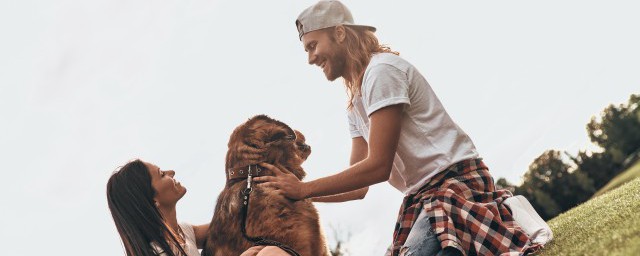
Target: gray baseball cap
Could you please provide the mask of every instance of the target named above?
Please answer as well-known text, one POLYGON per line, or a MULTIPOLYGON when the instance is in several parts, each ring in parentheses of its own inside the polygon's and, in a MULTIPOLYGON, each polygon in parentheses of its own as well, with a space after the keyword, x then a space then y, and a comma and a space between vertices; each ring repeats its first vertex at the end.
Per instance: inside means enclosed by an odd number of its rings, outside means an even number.
POLYGON ((374 32, 376 31, 376 28, 372 26, 354 24, 354 21, 351 13, 346 6, 339 1, 333 0, 324 1, 320 1, 314 5, 304 10, 298 17, 296 21, 296 26, 299 33, 299 37, 300 41, 304 34, 320 29, 342 25, 362 27, 374 32))

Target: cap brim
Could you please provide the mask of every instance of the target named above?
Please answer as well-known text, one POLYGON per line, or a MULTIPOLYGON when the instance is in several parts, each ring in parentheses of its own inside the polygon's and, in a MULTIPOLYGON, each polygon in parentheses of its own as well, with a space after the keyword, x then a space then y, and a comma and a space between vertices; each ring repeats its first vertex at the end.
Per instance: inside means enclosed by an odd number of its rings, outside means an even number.
POLYGON ((359 27, 364 28, 371 31, 372 32, 376 32, 376 28, 372 26, 362 25, 345 25, 348 26, 359 27))
MULTIPOLYGON (((375 27, 366 25, 345 24, 343 24, 341 25, 345 26, 358 27, 366 29, 372 32, 376 32, 377 29, 375 27)), ((304 32, 304 34, 303 33, 299 33, 299 39, 302 40, 303 35, 309 33, 310 32, 316 31, 322 29, 328 28, 329 27, 325 27, 323 28, 319 28, 304 32)))

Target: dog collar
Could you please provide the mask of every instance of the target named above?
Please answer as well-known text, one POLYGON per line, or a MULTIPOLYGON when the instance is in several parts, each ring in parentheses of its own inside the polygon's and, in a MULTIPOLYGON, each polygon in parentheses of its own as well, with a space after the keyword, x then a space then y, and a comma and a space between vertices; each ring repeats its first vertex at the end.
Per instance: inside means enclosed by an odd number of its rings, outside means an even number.
POLYGON ((263 171, 258 165, 248 165, 250 166, 246 166, 238 168, 232 168, 227 170, 227 180, 241 179, 245 179, 246 178, 250 175, 254 177, 260 176, 263 171))

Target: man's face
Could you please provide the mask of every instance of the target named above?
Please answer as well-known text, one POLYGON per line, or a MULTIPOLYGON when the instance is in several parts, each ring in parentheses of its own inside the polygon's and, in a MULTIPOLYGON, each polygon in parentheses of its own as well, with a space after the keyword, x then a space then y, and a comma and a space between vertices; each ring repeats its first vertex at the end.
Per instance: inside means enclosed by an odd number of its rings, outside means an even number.
POLYGON ((345 66, 346 58, 345 51, 341 45, 332 40, 329 33, 333 33, 334 29, 325 29, 323 30, 318 30, 306 33, 302 37, 303 46, 308 55, 308 63, 311 65, 316 65, 320 67, 329 81, 333 81, 339 77, 342 77, 345 73, 345 66))

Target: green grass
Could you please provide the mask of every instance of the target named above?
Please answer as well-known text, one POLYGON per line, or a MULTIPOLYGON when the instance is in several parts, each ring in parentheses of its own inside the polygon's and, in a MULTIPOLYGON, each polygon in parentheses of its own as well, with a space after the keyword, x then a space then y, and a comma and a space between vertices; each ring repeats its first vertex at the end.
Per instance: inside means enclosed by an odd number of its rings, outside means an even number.
POLYGON ((538 255, 550 256, 565 255, 640 255, 640 178, 637 178, 609 192, 594 198, 556 217, 548 222, 554 234, 554 238, 538 255))
POLYGON ((603 194, 624 184, 640 176, 640 159, 631 167, 629 169, 618 175, 610 181, 603 187, 592 196, 596 197, 603 194))

